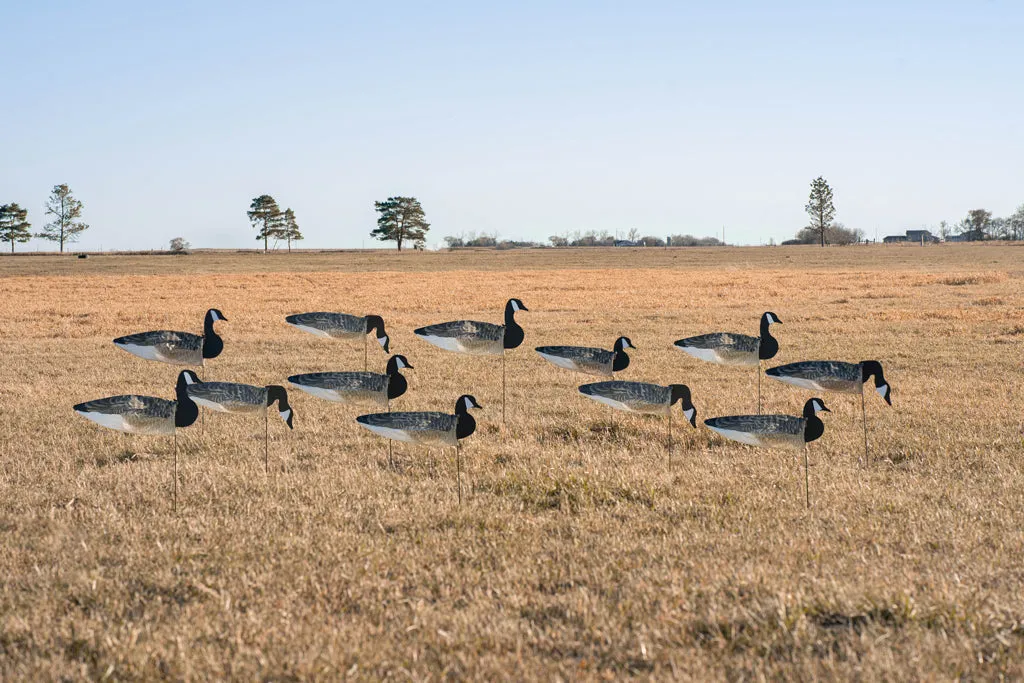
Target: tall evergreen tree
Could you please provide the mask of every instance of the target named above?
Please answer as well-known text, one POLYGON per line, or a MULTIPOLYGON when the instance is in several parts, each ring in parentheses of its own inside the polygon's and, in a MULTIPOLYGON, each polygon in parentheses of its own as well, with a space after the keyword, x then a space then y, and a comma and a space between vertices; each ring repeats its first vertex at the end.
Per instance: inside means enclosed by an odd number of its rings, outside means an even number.
POLYGON ((269 238, 282 238, 282 214, 276 201, 271 195, 260 195, 252 200, 250 207, 247 213, 248 217, 254 228, 258 230, 256 241, 263 240, 265 252, 269 250, 269 238))
POLYGON ((83 206, 82 202, 75 198, 67 184, 55 185, 47 200, 45 214, 55 217, 36 236, 42 239, 59 243, 60 252, 64 251, 64 244, 77 241, 78 235, 88 229, 89 225, 78 220, 81 216, 83 206))
POLYGON ((282 237, 287 240, 288 250, 290 253, 292 241, 299 241, 304 239, 296 220, 294 212, 291 208, 287 208, 284 212, 282 218, 282 237))
POLYGON ((16 242, 27 242, 31 239, 32 235, 29 229, 31 225, 27 220, 27 209, 23 209, 16 202, 0 206, 0 241, 10 243, 12 253, 14 253, 16 242))
POLYGON ((400 252, 404 241, 412 242, 415 248, 422 248, 430 225, 425 219, 425 214, 419 201, 413 197, 390 197, 382 202, 375 202, 375 209, 380 215, 377 222, 377 228, 370 232, 372 237, 381 241, 395 241, 400 252))
POLYGON ((835 208, 833 204, 833 193, 828 183, 823 177, 820 176, 812 181, 809 201, 805 208, 811 219, 809 227, 820 238, 820 245, 824 248, 827 232, 831 228, 835 215, 835 208))

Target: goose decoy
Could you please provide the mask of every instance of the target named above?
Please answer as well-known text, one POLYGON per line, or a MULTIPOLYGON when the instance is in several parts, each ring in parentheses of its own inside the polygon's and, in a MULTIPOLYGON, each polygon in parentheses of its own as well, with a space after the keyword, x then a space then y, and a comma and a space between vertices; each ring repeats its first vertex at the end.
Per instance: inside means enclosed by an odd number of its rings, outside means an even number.
POLYGON ((615 409, 630 412, 663 416, 667 418, 668 426, 668 454, 670 467, 672 453, 671 408, 676 402, 680 402, 683 414, 694 428, 696 424, 696 409, 693 404, 690 389, 685 384, 675 384, 664 386, 648 383, 621 381, 607 381, 582 385, 578 389, 581 394, 615 409))
POLYGON ((397 399, 407 391, 408 382, 399 370, 413 368, 404 355, 396 354, 389 359, 384 374, 368 372, 323 372, 294 375, 289 377, 288 381, 292 386, 318 398, 339 403, 376 403, 383 406, 389 405, 390 400, 397 399))
POLYGON ((228 321, 218 309, 212 308, 207 311, 204 321, 204 333, 201 335, 185 332, 162 330, 131 334, 114 339, 113 342, 117 347, 141 358, 172 364, 192 366, 204 366, 206 360, 217 357, 223 350, 223 341, 214 328, 215 321, 228 321))
POLYGON ((286 316, 286 322, 299 329, 318 336, 345 339, 357 339, 362 337, 364 341, 364 371, 367 367, 367 337, 373 331, 378 342, 386 353, 390 353, 389 338, 385 331, 383 318, 378 315, 357 316, 343 313, 323 312, 311 312, 286 316))
POLYGON ((891 389, 884 377, 882 366, 877 360, 866 360, 859 363, 852 363, 837 361, 808 361, 789 364, 768 369, 765 374, 770 377, 789 384, 814 391, 831 391, 852 394, 860 394, 864 432, 865 458, 868 459, 868 436, 864 395, 864 385, 873 375, 876 392, 891 406, 891 389))
POLYGON ((766 312, 761 316, 759 336, 754 336, 730 333, 712 333, 681 339, 674 342, 674 346, 694 357, 702 360, 725 365, 758 367, 758 415, 761 411, 761 378, 760 361, 773 358, 779 351, 778 341, 770 334, 769 325, 781 322, 773 312, 766 312))
POLYGON ((438 412, 395 412, 361 415, 356 418, 356 422, 377 435, 396 441, 431 446, 452 447, 456 449, 458 491, 459 502, 461 505, 461 450, 459 442, 473 434, 476 428, 476 422, 468 410, 475 408, 482 408, 473 396, 467 394, 459 397, 455 404, 454 414, 438 412))
POLYGON ((263 387, 237 383, 223 382, 206 382, 196 381, 188 384, 187 393, 190 399, 198 405, 217 412, 240 414, 263 413, 265 420, 265 470, 269 473, 269 455, 268 448, 269 434, 268 415, 270 406, 276 402, 279 415, 289 428, 293 429, 294 412, 288 402, 286 389, 278 385, 271 385, 263 387))
POLYGON ((419 328, 413 331, 420 338, 440 348, 458 353, 477 355, 502 355, 502 422, 505 423, 505 351, 516 348, 521 345, 525 337, 524 331, 515 320, 515 312, 528 310, 519 298, 511 298, 506 302, 503 325, 465 320, 440 323, 419 328))
POLYGON ((176 511, 177 491, 177 429, 192 425, 198 417, 199 409, 187 394, 187 387, 199 381, 197 375, 192 370, 184 370, 179 373, 176 385, 176 401, 156 397, 137 395, 122 395, 92 400, 77 404, 73 408, 76 413, 104 427, 128 433, 150 435, 170 435, 174 436, 173 495, 173 506, 176 511))
POLYGON ((805 479, 806 501, 809 508, 809 480, 806 444, 820 438, 824 431, 824 422, 815 414, 822 411, 830 412, 820 398, 812 398, 805 403, 802 417, 775 414, 731 416, 711 418, 703 421, 710 429, 727 439, 758 447, 804 449, 805 479))
POLYGON ((628 337, 622 336, 616 340, 612 351, 598 348, 571 346, 546 346, 536 347, 536 352, 544 359, 556 366, 573 371, 591 375, 610 377, 615 373, 626 369, 629 365, 630 359, 624 349, 635 348, 628 337))

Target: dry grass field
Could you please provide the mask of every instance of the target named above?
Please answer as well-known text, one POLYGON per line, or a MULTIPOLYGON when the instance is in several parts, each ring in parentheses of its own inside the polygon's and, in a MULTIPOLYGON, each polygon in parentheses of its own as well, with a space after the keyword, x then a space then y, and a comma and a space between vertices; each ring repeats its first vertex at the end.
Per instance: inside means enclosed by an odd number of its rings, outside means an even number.
MULTIPOLYGON (((1019 679, 1024 676, 1024 487, 1024 247, 944 246, 927 248, 602 250, 429 254, 196 254, 186 257, 0 257, 0 679, 209 680, 722 678, 727 679, 1019 679), (464 502, 457 506, 453 454, 395 445, 396 465, 389 467, 386 444, 353 423, 360 410, 294 392, 295 431, 271 416, 271 472, 263 473, 263 420, 215 414, 179 433, 180 491, 178 514, 171 513, 171 440, 105 431, 71 412, 78 401, 129 392, 172 397, 177 368, 144 361, 112 347, 115 335, 160 328, 198 330, 209 306, 223 309, 226 351, 206 367, 206 377, 268 385, 300 371, 362 369, 362 345, 318 339, 283 324, 285 314, 315 310, 383 314, 396 351, 410 357, 410 390, 395 409, 450 409, 459 393, 476 394, 480 429, 464 443, 464 502), (574 391, 586 378, 547 365, 532 350, 537 344, 580 343, 605 346, 626 333, 638 347, 621 379, 688 383, 701 419, 755 410, 755 373, 701 363, 671 348, 676 338, 712 331, 754 332, 765 309, 779 314, 780 354, 770 365, 809 359, 881 360, 893 389, 893 408, 868 395, 872 458, 864 462, 858 398, 826 394, 825 436, 810 446, 812 508, 804 507, 802 462, 797 454, 744 448, 678 421, 673 469, 668 469, 663 421, 616 415, 574 391), (526 344, 509 355, 509 428, 500 429, 500 362, 494 359, 455 356, 418 341, 410 331, 420 325, 465 317, 498 322, 509 296, 523 299, 526 344)), ((768 411, 798 413, 808 393, 765 380, 768 411)), ((371 341, 370 364, 383 369, 385 355, 371 341)))

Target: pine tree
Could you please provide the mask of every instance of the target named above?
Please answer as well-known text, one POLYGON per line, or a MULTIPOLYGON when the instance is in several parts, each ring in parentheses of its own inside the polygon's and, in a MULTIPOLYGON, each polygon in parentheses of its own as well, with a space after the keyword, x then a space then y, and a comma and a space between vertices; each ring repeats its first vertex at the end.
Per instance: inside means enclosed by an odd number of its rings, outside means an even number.
POLYGON ((258 229, 257 240, 263 240, 265 253, 269 248, 269 238, 278 238, 282 236, 282 214, 277 203, 271 195, 260 195, 252 200, 249 211, 247 213, 248 217, 254 228, 258 229))
POLYGON ((65 243, 71 243, 77 241, 78 235, 88 229, 89 225, 78 220, 81 215, 83 204, 73 196, 67 184, 61 184, 54 187, 46 203, 46 214, 54 217, 53 221, 45 225, 42 231, 36 235, 41 239, 58 242, 60 251, 63 252, 65 243))
POLYGON ((383 202, 375 202, 375 209, 380 215, 377 222, 378 227, 370 232, 371 236, 381 241, 395 241, 400 252, 404 241, 412 241, 414 248, 422 249, 426 235, 430 228, 430 224, 426 222, 424 212, 418 200, 413 197, 390 197, 383 202))
POLYGON ((821 247, 825 246, 826 235, 835 217, 835 208, 833 204, 833 194, 828 182, 821 176, 812 181, 809 202, 804 208, 811 218, 809 227, 820 239, 821 247))
POLYGON ((296 220, 294 212, 291 208, 287 208, 284 212, 282 218, 282 237, 287 240, 288 250, 290 253, 292 241, 299 241, 304 239, 296 220))
POLYGON ((12 255, 14 251, 16 242, 27 242, 31 239, 32 235, 29 229, 31 225, 27 220, 27 209, 22 209, 16 202, 0 206, 0 241, 10 243, 12 255))

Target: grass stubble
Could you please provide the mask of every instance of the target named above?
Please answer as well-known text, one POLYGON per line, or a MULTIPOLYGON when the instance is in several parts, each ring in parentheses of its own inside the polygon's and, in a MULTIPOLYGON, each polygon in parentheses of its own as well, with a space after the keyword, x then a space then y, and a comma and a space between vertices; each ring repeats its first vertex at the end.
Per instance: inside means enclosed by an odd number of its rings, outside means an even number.
MULTIPOLYGON (((1019 678, 1024 675, 1024 478, 1022 467, 1021 359, 1024 276, 1015 260, 1017 248, 699 250, 595 251, 596 269, 581 254, 451 255, 426 268, 416 255, 388 258, 383 272, 363 272, 359 255, 317 256, 320 272, 304 272, 302 256, 195 255, 190 257, 98 257, 81 266, 49 257, 0 260, 0 679, 533 679, 641 676, 659 678, 1019 678), (269 384, 300 372, 362 368, 362 345, 322 340, 285 326, 282 316, 311 309, 383 314, 395 351, 410 357, 410 391, 394 408, 449 410, 460 393, 473 393, 483 405, 478 432, 464 443, 464 505, 456 505, 453 453, 396 446, 397 466, 388 467, 386 444, 353 423, 360 411, 295 392, 296 430, 271 420, 271 473, 262 472, 262 420, 206 413, 204 433, 196 425, 179 433, 180 513, 170 514, 170 439, 125 436, 97 428, 72 414, 74 402, 131 391, 172 398, 176 368, 135 359, 109 344, 119 334, 158 328, 197 330, 209 305, 223 309, 226 352, 207 366, 206 378, 269 384), (584 343, 607 347, 622 333, 639 346, 621 379, 690 384, 699 418, 755 411, 755 373, 703 364, 670 348, 679 337, 717 330, 754 333, 765 309, 780 315, 778 364, 806 359, 882 360, 893 388, 894 409, 868 395, 871 460, 863 462, 859 397, 827 394, 826 434, 810 448, 812 509, 804 509, 800 454, 746 449, 676 422, 674 468, 668 471, 663 420, 612 415, 574 391, 585 379, 545 364, 531 349, 546 343, 584 343), (509 355, 509 430, 501 438, 499 361, 448 354, 412 337, 415 326, 465 317, 498 322, 509 295, 525 300, 526 344, 509 355)), ((765 407, 797 415, 808 393, 765 380, 765 407)), ((374 344, 370 364, 383 369, 385 356, 374 344)))

